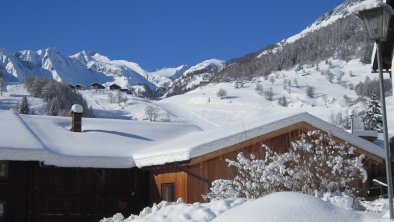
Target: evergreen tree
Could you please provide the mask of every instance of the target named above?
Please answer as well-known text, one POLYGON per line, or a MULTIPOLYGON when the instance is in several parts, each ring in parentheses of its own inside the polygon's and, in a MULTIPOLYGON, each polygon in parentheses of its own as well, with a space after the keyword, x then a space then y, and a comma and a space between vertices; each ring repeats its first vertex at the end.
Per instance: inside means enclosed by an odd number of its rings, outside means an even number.
POLYGON ((3 70, 1 66, 0 68, 0 96, 2 96, 4 92, 7 92, 6 84, 5 79, 3 74, 3 70))
POLYGON ((19 114, 29 114, 29 107, 28 103, 27 96, 23 96, 21 100, 18 105, 18 109, 17 110, 19 114))
POLYGON ((49 102, 48 103, 47 109, 48 115, 53 116, 57 116, 59 111, 59 102, 57 98, 55 97, 49 102))
POLYGON ((383 132, 383 124, 381 107, 379 102, 374 92, 373 91, 370 99, 367 105, 367 109, 364 116, 363 117, 364 129, 366 130, 370 130, 379 132, 383 132))

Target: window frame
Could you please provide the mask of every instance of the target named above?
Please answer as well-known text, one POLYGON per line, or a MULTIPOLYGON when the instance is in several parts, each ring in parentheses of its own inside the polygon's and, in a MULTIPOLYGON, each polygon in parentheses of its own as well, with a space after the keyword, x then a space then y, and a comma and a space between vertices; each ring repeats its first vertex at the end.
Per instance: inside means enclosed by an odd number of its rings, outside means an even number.
POLYGON ((0 173, 0 180, 3 180, 8 178, 8 161, 0 161, 0 169, 1 171, 3 164, 4 166, 4 173, 3 177, 0 173))
POLYGON ((162 200, 169 202, 174 202, 175 200, 175 183, 162 183, 161 186, 161 194, 162 200), (171 191, 172 188, 172 193, 171 191))

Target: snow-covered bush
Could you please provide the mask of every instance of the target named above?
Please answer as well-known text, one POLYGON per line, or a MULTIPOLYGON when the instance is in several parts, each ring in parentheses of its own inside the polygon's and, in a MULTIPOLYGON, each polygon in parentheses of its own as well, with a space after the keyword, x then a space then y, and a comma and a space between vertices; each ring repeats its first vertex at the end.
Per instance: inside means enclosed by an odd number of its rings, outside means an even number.
POLYGON ((273 101, 273 96, 274 94, 272 88, 271 88, 268 90, 264 91, 265 99, 269 101, 273 101))
POLYGON ((308 97, 313 98, 315 97, 315 88, 312 86, 307 86, 306 93, 308 97))
POLYGON ((237 160, 226 160, 229 167, 234 167, 237 171, 237 175, 233 180, 220 179, 213 181, 210 191, 207 195, 203 195, 203 199, 214 200, 228 198, 249 198, 254 199, 278 191, 289 191, 300 192, 321 197, 326 192, 333 192, 337 191, 344 192, 351 194, 357 194, 359 186, 366 181, 367 177, 362 161, 363 155, 357 157, 354 153, 354 148, 342 143, 337 144, 331 136, 318 130, 315 130, 301 135, 299 139, 292 143, 288 151, 280 154, 274 152, 268 147, 263 145, 262 150, 265 154, 263 159, 258 159, 253 155, 246 157, 242 152, 238 154, 237 160))
POLYGON ((29 114, 30 112, 29 104, 28 103, 27 96, 23 96, 21 100, 19 102, 15 108, 18 113, 21 114, 29 114))
POLYGON ((282 97, 278 99, 278 103, 280 106, 287 107, 288 106, 288 102, 285 96, 282 96, 282 97))
POLYGON ((259 95, 261 96, 265 93, 264 92, 263 86, 259 83, 257 83, 255 88, 255 92, 259 95))
POLYGON ((227 96, 227 91, 221 88, 220 88, 217 93, 217 96, 221 99, 222 99, 227 96))

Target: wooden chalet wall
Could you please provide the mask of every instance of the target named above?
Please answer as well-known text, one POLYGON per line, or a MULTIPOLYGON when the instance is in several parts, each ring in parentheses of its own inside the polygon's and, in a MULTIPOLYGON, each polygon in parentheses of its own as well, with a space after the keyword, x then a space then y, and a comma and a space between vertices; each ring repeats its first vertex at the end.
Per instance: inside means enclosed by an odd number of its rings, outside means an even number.
MULTIPOLYGON (((175 188, 182 187, 182 192, 176 193, 176 199, 182 197, 184 201, 189 203, 198 202, 205 202, 200 195, 208 193, 212 182, 217 179, 231 179, 236 176, 236 172, 227 166, 226 159, 235 159, 239 152, 241 151, 247 155, 252 153, 258 158, 262 158, 265 153, 260 145, 265 144, 276 152, 285 152, 291 146, 291 142, 297 140, 299 135, 315 128, 306 123, 299 123, 287 128, 272 132, 213 152, 193 159, 188 163, 170 165, 151 168, 150 187, 150 194, 154 193, 154 198, 150 199, 151 203, 161 201, 160 188, 161 184, 170 182, 175 184, 175 188), (184 180, 188 180, 185 187, 184 180)), ((376 157, 371 159, 368 155, 364 164, 369 176, 369 182, 374 178, 384 178, 384 166, 382 161, 379 162, 376 157)))
POLYGON ((29 182, 30 181, 31 169, 34 164, 31 162, 8 162, 8 174, 6 178, 0 179, 0 201, 5 201, 5 218, 0 219, 1 222, 5 221, 14 222, 22 222, 28 221, 29 210, 28 209, 30 204, 29 201, 29 190, 31 186, 29 182))
POLYGON ((88 222, 92 221, 96 222, 105 217, 112 217, 115 213, 120 212, 126 215, 139 213, 142 209, 148 205, 148 173, 135 168, 131 169, 105 169, 83 168, 66 168, 41 166, 36 162, 8 161, 9 165, 8 177, 4 180, 0 180, 0 201, 6 201, 5 215, 5 219, 0 221, 15 222, 26 222, 30 221, 35 222, 88 222))
POLYGON ((225 149, 228 151, 223 150, 221 155, 212 158, 208 155, 203 158, 201 162, 197 159, 192 161, 191 165, 184 169, 188 171, 188 186, 192 188, 188 194, 188 198, 189 202, 205 202, 200 195, 208 193, 212 182, 217 179, 221 178, 226 179, 233 179, 236 175, 237 172, 228 167, 228 163, 224 160, 229 159, 235 160, 239 152, 243 152, 244 154, 248 155, 253 153, 258 158, 262 158, 265 153, 261 146, 265 144, 271 148, 274 152, 283 152, 290 147, 290 142, 294 140, 304 130, 298 129, 288 132, 286 132, 281 135, 268 139, 269 135, 258 137, 246 142, 234 145, 225 149), (194 165, 193 162, 197 162, 194 165))
POLYGON ((150 173, 150 198, 149 198, 151 203, 157 203, 162 200, 161 187, 163 184, 167 184, 171 183, 175 184, 174 197, 175 202, 178 198, 182 198, 186 202, 188 202, 187 195, 188 186, 187 179, 188 175, 184 172, 176 169, 174 170, 152 170, 150 173))

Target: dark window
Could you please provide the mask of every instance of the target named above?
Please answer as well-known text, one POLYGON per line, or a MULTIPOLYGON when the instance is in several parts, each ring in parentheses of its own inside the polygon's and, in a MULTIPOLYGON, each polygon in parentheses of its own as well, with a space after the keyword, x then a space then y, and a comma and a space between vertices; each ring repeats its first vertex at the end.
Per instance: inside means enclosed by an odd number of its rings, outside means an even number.
POLYGON ((0 161, 0 179, 3 179, 7 177, 8 175, 8 162, 4 161, 0 161))
POLYGON ((5 216, 5 205, 6 205, 4 201, 0 201, 0 219, 3 219, 5 216))
POLYGON ((162 198, 164 201, 173 202, 175 201, 175 197, 174 190, 175 186, 174 183, 166 183, 161 185, 161 190, 162 198))

